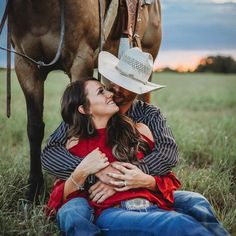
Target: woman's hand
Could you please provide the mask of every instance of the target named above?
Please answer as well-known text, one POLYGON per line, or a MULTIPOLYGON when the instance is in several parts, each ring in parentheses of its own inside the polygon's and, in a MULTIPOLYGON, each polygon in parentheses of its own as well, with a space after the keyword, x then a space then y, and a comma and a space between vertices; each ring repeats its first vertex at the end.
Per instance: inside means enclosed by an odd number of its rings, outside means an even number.
POLYGON ((113 186, 108 185, 100 181, 98 181, 93 185, 91 186, 89 190, 90 196, 89 196, 92 201, 99 203, 101 203, 108 198, 115 194, 116 191, 114 190, 113 186))
MULTIPOLYGON (((120 174, 121 172, 111 166, 111 163, 110 165, 96 173, 95 176, 102 182, 108 185, 109 185, 111 180, 113 180, 113 178, 108 176, 107 174, 109 173, 113 173, 120 174)), ((115 163, 117 162, 112 162, 115 163)))
POLYGON ((96 148, 85 157, 74 171, 74 172, 76 176, 76 172, 83 171, 81 172, 88 174, 86 175, 94 174, 109 165, 108 159, 105 154, 100 151, 99 148, 96 148))
POLYGON ((112 185, 117 187, 113 188, 117 191, 125 191, 130 189, 139 188, 145 188, 154 191, 156 190, 156 182, 154 177, 150 175, 145 174, 144 172, 134 165, 129 163, 120 162, 118 163, 111 163, 112 167, 113 167, 121 172, 121 174, 110 173, 107 175, 114 178, 114 180, 110 181, 111 186, 112 185))

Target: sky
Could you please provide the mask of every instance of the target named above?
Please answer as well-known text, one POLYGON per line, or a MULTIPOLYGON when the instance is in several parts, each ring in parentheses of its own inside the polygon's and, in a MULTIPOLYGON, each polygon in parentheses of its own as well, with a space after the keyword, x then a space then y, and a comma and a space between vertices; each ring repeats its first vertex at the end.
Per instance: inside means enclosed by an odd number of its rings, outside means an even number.
MULTIPOLYGON (((219 55, 231 56, 236 59, 236 0, 161 0, 162 13, 163 35, 161 47, 155 62, 155 68, 159 68, 168 66, 174 69, 178 68, 187 69, 193 69, 197 65, 201 58, 210 55, 219 55)), ((0 66, 6 66, 6 53, 0 50, 0 66)), ((0 38, 0 46, 5 46, 6 42, 6 36, 4 33, 0 38)), ((0 16, 2 16, 5 3, 5 1, 0 1, 0 16)))
POLYGON ((159 53, 155 62, 155 67, 160 68, 166 66, 174 68, 179 67, 194 69, 201 58, 211 55, 219 55, 231 56, 236 59, 236 0, 233 1, 219 0, 161 0, 162 12, 163 36, 161 48, 159 53))

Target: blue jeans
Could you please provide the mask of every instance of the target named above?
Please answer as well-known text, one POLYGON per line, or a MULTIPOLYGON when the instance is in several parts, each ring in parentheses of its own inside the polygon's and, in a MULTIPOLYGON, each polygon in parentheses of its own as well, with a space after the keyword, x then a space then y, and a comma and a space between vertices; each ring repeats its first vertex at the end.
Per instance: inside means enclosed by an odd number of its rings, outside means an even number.
POLYGON ((94 210, 90 206, 85 198, 75 198, 69 201, 60 208, 57 215, 57 220, 58 226, 62 234, 62 235, 69 236, 91 236, 100 235, 100 229, 93 223, 94 217, 94 210))
POLYGON ((175 191, 174 196, 174 205, 175 211, 180 212, 178 213, 183 213, 192 217, 202 224, 202 225, 210 231, 216 236, 225 236, 225 235, 229 236, 229 234, 224 228, 221 222, 218 221, 216 217, 210 204, 206 198, 200 194, 195 192, 185 191, 175 191))
POLYGON ((170 236, 211 236, 215 235, 220 236, 224 236, 228 234, 217 220, 207 200, 201 194, 185 191, 175 191, 175 211, 166 211, 155 206, 152 206, 141 211, 130 211, 126 209, 118 208, 111 208, 103 211, 96 221, 96 226, 93 222, 93 210, 84 198, 79 198, 73 199, 64 205, 59 211, 57 217, 58 224, 61 231, 64 235, 72 236, 73 235, 98 235, 102 232, 102 235, 110 235, 114 236, 119 235, 136 236, 143 235, 147 236, 151 235, 170 236))

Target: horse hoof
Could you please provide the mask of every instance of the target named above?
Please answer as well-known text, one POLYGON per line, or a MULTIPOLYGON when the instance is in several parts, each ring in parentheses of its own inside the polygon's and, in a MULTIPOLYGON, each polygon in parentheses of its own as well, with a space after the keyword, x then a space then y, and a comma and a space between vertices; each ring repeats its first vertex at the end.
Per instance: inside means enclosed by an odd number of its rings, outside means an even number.
POLYGON ((39 196, 43 188, 44 184, 44 182, 43 177, 39 178, 36 178, 38 179, 32 178, 30 178, 29 177, 27 190, 25 196, 26 201, 30 202, 33 203, 31 202, 36 202, 36 204, 39 200, 39 196))

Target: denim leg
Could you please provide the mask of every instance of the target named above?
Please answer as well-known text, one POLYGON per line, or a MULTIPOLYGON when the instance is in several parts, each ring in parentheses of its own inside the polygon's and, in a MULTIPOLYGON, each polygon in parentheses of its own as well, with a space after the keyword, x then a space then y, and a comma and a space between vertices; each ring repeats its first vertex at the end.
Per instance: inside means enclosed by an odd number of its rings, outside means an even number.
POLYGON ((210 231, 216 236, 222 236, 229 235, 229 233, 224 229, 222 224, 218 221, 214 213, 210 204, 206 198, 200 194, 198 193, 187 191, 175 191, 174 196, 174 207, 177 212, 186 214, 194 218, 210 231))
POLYGON ((112 208, 104 210, 101 215, 97 218, 96 225, 102 230, 102 235, 107 236, 161 236, 211 236, 215 235, 210 232, 198 222, 190 216, 173 211, 166 211, 154 206, 145 210, 148 210, 145 212, 131 211, 120 208, 112 208))
POLYGON ((91 236, 98 235, 100 234, 100 230, 94 223, 93 225, 94 214, 93 207, 92 209, 85 198, 75 198, 69 201, 60 208, 57 214, 57 222, 60 230, 63 235, 70 236, 91 236))

